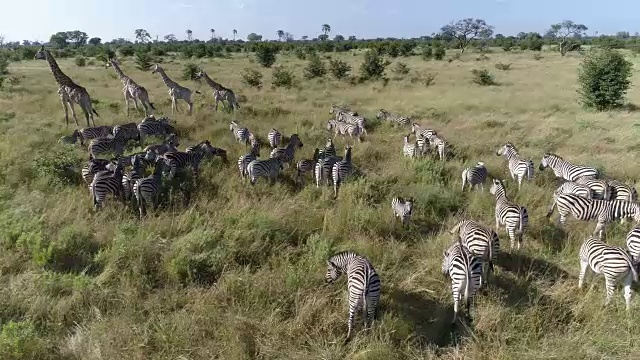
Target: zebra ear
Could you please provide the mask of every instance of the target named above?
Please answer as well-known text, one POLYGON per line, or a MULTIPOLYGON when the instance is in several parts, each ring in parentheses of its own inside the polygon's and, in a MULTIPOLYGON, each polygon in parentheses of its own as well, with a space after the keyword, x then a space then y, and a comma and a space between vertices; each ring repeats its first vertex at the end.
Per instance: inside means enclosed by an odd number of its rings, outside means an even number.
POLYGON ((332 262, 331 261, 327 261, 327 264, 333 268, 334 268, 334 269, 338 267, 332 262))

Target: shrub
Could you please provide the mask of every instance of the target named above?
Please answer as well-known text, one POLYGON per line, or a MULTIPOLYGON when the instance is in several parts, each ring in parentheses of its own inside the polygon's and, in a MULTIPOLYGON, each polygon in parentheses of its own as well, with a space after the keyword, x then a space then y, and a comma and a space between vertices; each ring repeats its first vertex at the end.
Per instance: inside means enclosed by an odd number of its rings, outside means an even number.
POLYGON ((124 46, 118 49, 119 52, 122 57, 128 57, 133 56, 135 52, 134 48, 130 45, 126 45, 128 46, 124 46))
POLYGON ((480 70, 474 69, 472 71, 473 79, 472 81, 477 84, 483 86, 487 86, 496 85, 496 83, 493 77, 489 72, 488 70, 484 69, 480 70))
POLYGON ((507 64, 501 63, 496 63, 495 66, 495 68, 499 70, 506 71, 510 70, 511 66, 511 63, 507 64))
POLYGON ((75 58, 75 63, 78 67, 82 67, 86 66, 86 58, 83 57, 83 56, 79 56, 75 58))
POLYGON ((406 63, 400 62, 398 62, 392 70, 395 74, 400 75, 405 75, 409 73, 410 72, 410 68, 408 67, 406 63))
POLYGON ((188 63, 183 67, 182 78, 185 80, 196 80, 196 75, 198 71, 198 66, 192 63, 188 63))
POLYGON ((34 160, 33 167, 34 171, 41 177, 49 178, 52 183, 60 185, 71 185, 79 183, 79 177, 75 170, 77 162, 76 158, 73 156, 72 149, 68 148, 63 150, 57 150, 49 151, 36 157, 34 160))
POLYGON ((310 61, 304 70, 304 76, 306 79, 310 79, 318 77, 323 77, 327 71, 324 63, 316 53, 310 57, 310 61))
POLYGON ((0 55, 0 75, 4 75, 8 74, 8 68, 9 62, 7 58, 1 54, 0 55))
POLYGON ((107 59, 112 58, 114 58, 116 54, 112 49, 108 48, 106 48, 96 56, 96 59, 101 62, 105 62, 106 64, 107 59))
POLYGON ((16 86, 20 84, 23 78, 23 76, 10 76, 7 78, 9 85, 14 86, 16 86))
POLYGON ((363 80, 378 79, 384 76, 386 66, 388 65, 388 62, 385 62, 383 58, 375 51, 370 50, 366 52, 364 60, 360 68, 360 75, 363 80))
POLYGON ((5 80, 5 77, 4 76, 0 76, 0 88, 1 88, 5 80))
POLYGON ((255 69, 245 68, 241 74, 242 78, 242 83, 247 86, 256 88, 260 89, 262 85, 263 74, 256 70, 255 69))
POLYGON ((21 55, 21 59, 24 60, 33 60, 34 57, 37 51, 36 48, 28 46, 24 46, 20 48, 21 55))
POLYGON ((544 58, 541 54, 537 53, 533 55, 533 59, 535 60, 539 60, 538 61, 544 58))
POLYGON ((272 77, 272 87, 280 87, 291 88, 294 84, 294 80, 295 78, 291 70, 289 70, 281 66, 276 66, 278 67, 274 67, 272 77))
POLYGON ((434 82, 436 75, 437 74, 428 73, 422 81, 425 86, 426 87, 428 87, 435 83, 434 82))
POLYGON ((627 91, 631 84, 630 80, 632 67, 632 64, 624 58, 622 54, 614 50, 606 49, 602 51, 592 51, 583 59, 580 65, 578 81, 580 86, 578 91, 580 95, 583 106, 590 108, 594 108, 601 111, 618 107, 622 105, 627 91))
POLYGON ((435 60, 443 60, 446 54, 446 50, 445 49, 442 45, 439 44, 435 46, 433 52, 433 56, 435 60))
POLYGON ((50 351, 39 338, 35 325, 29 320, 17 322, 11 320, 2 324, 0 335, 0 358, 5 359, 34 359, 41 358, 50 351))
POLYGON ((430 46, 424 46, 422 49, 422 51, 421 56, 423 60, 428 61, 432 59, 433 57, 433 48, 430 46))
POLYGON ((342 79, 346 78, 351 70, 351 66, 345 62, 340 60, 336 60, 330 59, 329 62, 329 72, 337 79, 342 79))
POLYGON ((503 51, 508 52, 509 52, 513 49, 514 45, 513 42, 505 42, 502 46, 503 51))
POLYGON ((294 49, 294 54, 298 59, 302 60, 306 60, 307 56, 307 53, 306 53, 304 48, 300 46, 294 49))
POLYGON ((148 52, 137 52, 135 55, 134 63, 135 62, 137 68, 142 71, 149 71, 153 65, 153 60, 151 56, 148 52))
POLYGON ((271 67, 276 61, 276 55, 278 51, 277 47, 266 43, 257 44, 255 56, 258 63, 267 68, 271 67))

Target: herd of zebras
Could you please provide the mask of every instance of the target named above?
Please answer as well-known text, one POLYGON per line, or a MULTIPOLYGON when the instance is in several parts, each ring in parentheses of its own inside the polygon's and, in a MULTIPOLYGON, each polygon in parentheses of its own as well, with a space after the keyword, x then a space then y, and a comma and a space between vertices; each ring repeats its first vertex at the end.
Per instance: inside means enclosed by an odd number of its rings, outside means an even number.
MULTIPOLYGON (((166 118, 156 118, 151 114, 138 124, 93 127, 76 130, 72 135, 61 138, 60 143, 88 143, 89 160, 82 169, 82 175, 89 188, 96 210, 100 207, 108 194, 135 201, 141 218, 146 215, 146 206, 158 207, 163 175, 169 180, 191 168, 195 182, 201 161, 218 156, 227 164, 227 151, 213 146, 206 140, 180 151, 175 129, 166 118), (126 143, 154 136, 165 138, 162 143, 148 146, 140 153, 122 156, 126 143), (115 153, 115 160, 98 159, 98 155, 115 153), (151 175, 145 177, 147 168, 153 168, 151 175)), ((633 228, 627 237, 627 249, 606 244, 603 240, 605 224, 630 217, 640 223, 640 206, 635 188, 622 182, 604 177, 594 168, 573 164, 554 154, 545 153, 538 169, 551 168, 556 177, 566 180, 553 194, 553 202, 547 217, 557 208, 563 226, 569 213, 579 220, 596 220, 597 224, 593 236, 584 242, 580 251, 580 288, 589 267, 596 273, 604 274, 606 282, 606 304, 610 301, 616 282, 623 280, 627 310, 630 306, 631 283, 637 280, 636 262, 640 259, 640 227, 633 228)), ((443 252, 442 272, 450 277, 454 303, 454 323, 457 319, 460 303, 465 300, 469 314, 476 291, 485 284, 500 250, 497 230, 504 225, 512 249, 521 247, 523 235, 529 222, 527 208, 511 201, 506 193, 504 180, 492 179, 489 191, 495 198, 495 230, 474 220, 460 220, 450 231, 456 240, 443 252)), ((312 159, 302 159, 295 163, 296 182, 301 182, 304 175, 312 175, 317 186, 333 184, 334 198, 338 197, 339 188, 352 172, 352 146, 346 145, 344 157, 337 156, 334 142, 337 135, 359 141, 367 134, 365 118, 352 111, 332 104, 329 112, 336 117, 327 122, 327 130, 334 133, 321 148, 316 148, 312 159)), ((366 257, 351 251, 345 251, 330 257, 327 262, 326 282, 333 283, 343 272, 347 276, 349 308, 347 341, 351 338, 355 313, 362 309, 366 328, 373 320, 380 295, 380 279, 373 266, 366 257)), ((241 179, 248 178, 253 185, 262 176, 274 183, 286 164, 293 168, 296 151, 304 146, 298 134, 292 134, 283 148, 285 137, 273 127, 266 136, 271 153, 268 159, 260 159, 261 139, 245 127, 232 120, 228 127, 237 141, 250 147, 249 152, 239 157, 237 164, 241 179)), ((403 156, 418 158, 431 155, 443 162, 447 156, 448 143, 434 129, 425 129, 408 118, 381 110, 376 117, 402 127, 411 127, 411 133, 405 136, 402 151, 403 156), (416 141, 410 140, 412 133, 416 141)), ((508 141, 495 154, 506 158, 510 175, 521 189, 523 179, 533 180, 534 161, 522 157, 514 145, 508 141)), ((462 171, 462 190, 468 185, 483 190, 489 174, 483 161, 462 171)), ((391 200, 392 213, 404 226, 410 221, 414 210, 414 199, 397 196, 391 200)))

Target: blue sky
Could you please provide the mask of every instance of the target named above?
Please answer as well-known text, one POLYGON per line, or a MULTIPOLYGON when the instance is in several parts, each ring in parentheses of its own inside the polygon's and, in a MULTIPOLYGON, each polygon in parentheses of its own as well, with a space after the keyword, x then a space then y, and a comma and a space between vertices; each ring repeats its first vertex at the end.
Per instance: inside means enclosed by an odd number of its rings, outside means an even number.
POLYGON ((550 24, 569 19, 589 26, 588 34, 640 31, 640 25, 637 21, 640 10, 640 0, 627 0, 597 1, 589 0, 412 0, 278 0, 30 0, 2 0, 3 17, 0 21, 0 32, 8 41, 33 40, 48 40, 51 34, 58 31, 81 30, 105 40, 120 37, 133 39, 133 29, 144 28, 154 37, 173 33, 179 38, 186 38, 185 29, 192 29, 195 38, 206 39, 210 37, 210 28, 216 29, 216 35, 231 38, 233 28, 237 29, 239 38, 246 39, 247 34, 255 32, 273 40, 278 29, 290 32, 297 38, 306 35, 312 38, 320 34, 321 24, 328 23, 332 28, 332 34, 353 35, 359 37, 413 37, 431 34, 450 21, 467 17, 482 18, 495 27, 496 33, 515 34, 520 31, 533 31, 544 32, 550 24))

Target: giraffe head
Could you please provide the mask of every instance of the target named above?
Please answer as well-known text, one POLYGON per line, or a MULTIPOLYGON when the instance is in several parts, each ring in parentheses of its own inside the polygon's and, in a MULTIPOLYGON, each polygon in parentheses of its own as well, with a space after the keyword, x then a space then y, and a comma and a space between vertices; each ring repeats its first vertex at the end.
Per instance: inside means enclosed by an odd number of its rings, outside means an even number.
POLYGON ((34 59, 37 59, 42 60, 46 59, 46 54, 47 50, 45 50, 44 46, 41 46, 41 47, 36 53, 34 57, 34 59))
POLYGON ((114 58, 108 58, 105 63, 105 68, 108 68, 112 66, 112 64, 120 65, 119 64, 119 62, 114 58))
POLYGON ((198 68, 194 76, 196 80, 198 80, 202 79, 205 75, 204 71, 200 68, 198 68))
POLYGON ((163 71, 163 69, 158 65, 160 64, 155 64, 155 65, 152 71, 152 74, 154 74, 158 72, 163 71))

